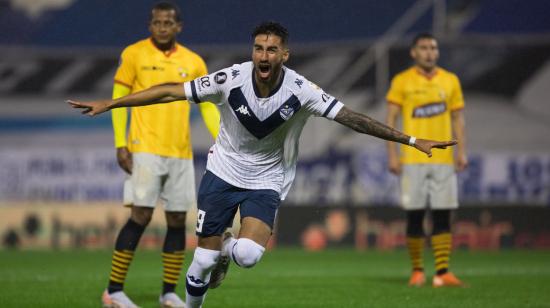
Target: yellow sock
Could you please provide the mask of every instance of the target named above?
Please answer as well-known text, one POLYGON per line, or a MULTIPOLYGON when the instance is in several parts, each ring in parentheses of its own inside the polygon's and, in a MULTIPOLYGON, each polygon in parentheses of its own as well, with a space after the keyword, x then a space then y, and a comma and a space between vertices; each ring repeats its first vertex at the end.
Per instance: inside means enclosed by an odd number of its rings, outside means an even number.
POLYGON ((112 257, 112 264, 110 276, 110 281, 120 284, 124 284, 125 279, 128 271, 129 266, 133 258, 134 252, 129 250, 125 250, 119 251, 120 250, 115 250, 112 257))
POLYGON ((447 272, 449 267, 449 262, 452 245, 452 237, 451 233, 443 233, 431 236, 431 241, 435 262, 435 267, 437 274, 443 274, 447 272))
POLYGON ((423 271, 423 259, 424 241, 424 237, 407 237, 407 246, 413 270, 423 271))
POLYGON ((178 282, 182 268, 183 263, 185 255, 183 250, 169 253, 165 252, 162 253, 163 265, 163 273, 164 293, 173 292, 178 282))

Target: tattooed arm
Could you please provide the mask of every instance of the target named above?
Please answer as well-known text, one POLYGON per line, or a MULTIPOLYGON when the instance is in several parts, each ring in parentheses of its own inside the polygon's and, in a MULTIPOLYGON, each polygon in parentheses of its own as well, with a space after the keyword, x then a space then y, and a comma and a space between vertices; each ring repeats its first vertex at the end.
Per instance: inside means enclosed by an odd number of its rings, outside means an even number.
POLYGON ((355 112, 344 106, 335 117, 335 121, 360 133, 368 134, 377 137, 387 140, 398 142, 404 144, 408 144, 410 137, 401 132, 382 123, 363 114, 355 112))
MULTIPOLYGON (((334 119, 337 122, 358 132, 374 136, 385 140, 392 141, 408 145, 411 137, 401 132, 382 123, 363 114, 355 112, 344 106, 338 113, 334 119)), ((446 141, 442 142, 422 139, 416 139, 413 146, 417 149, 425 153, 431 158, 431 148, 445 148, 456 144, 456 141, 446 141)))

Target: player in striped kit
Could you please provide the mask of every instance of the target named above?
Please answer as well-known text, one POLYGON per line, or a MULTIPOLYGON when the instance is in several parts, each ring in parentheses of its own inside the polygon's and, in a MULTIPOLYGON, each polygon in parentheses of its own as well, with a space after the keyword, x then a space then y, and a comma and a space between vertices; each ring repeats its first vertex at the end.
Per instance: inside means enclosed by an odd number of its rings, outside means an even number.
POLYGON ((209 288, 217 287, 225 275, 229 258, 239 266, 248 268, 254 266, 262 256, 271 233, 278 206, 287 194, 295 175, 299 136, 308 118, 313 115, 336 121, 359 132, 410 145, 431 156, 431 148, 443 148, 454 145, 454 141, 440 142, 408 136, 369 117, 346 108, 342 103, 294 71, 284 66, 289 56, 287 30, 278 23, 267 22, 259 25, 252 34, 253 39, 252 62, 245 62, 196 79, 181 86, 166 86, 153 88, 115 101, 110 100, 87 102, 68 101, 74 108, 84 108, 83 114, 94 115, 116 107, 144 105, 186 98, 193 102, 210 101, 217 104, 221 115, 220 133, 208 156, 207 171, 202 180, 199 188, 197 230, 199 243, 187 273, 186 290, 186 307, 200 307, 209 288), (231 222, 238 208, 241 214, 241 228, 237 238, 225 235, 222 242, 222 235, 231 222))

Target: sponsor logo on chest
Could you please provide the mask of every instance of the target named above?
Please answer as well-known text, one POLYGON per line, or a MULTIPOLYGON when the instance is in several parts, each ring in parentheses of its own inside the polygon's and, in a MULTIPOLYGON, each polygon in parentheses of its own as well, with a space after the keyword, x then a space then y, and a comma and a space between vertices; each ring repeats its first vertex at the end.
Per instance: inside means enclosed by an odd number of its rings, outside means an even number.
POLYGON ((143 65, 145 66, 141 66, 141 70, 144 71, 165 71, 165 67, 157 65, 143 65))
POLYGON ((414 117, 412 118, 426 118, 435 116, 444 113, 446 110, 446 103, 444 102, 437 102, 433 103, 430 103, 414 108, 412 116, 414 117))

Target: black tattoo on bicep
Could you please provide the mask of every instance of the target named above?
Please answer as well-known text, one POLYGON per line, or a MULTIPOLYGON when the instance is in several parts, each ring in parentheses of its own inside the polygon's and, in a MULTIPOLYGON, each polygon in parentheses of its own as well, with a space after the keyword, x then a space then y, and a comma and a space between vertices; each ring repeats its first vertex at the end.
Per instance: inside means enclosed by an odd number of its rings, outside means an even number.
POLYGON ((334 119, 335 121, 356 131, 362 133, 367 134, 387 140, 402 143, 408 145, 409 137, 401 132, 382 123, 363 114, 355 112, 345 107, 343 107, 338 113, 334 119))

